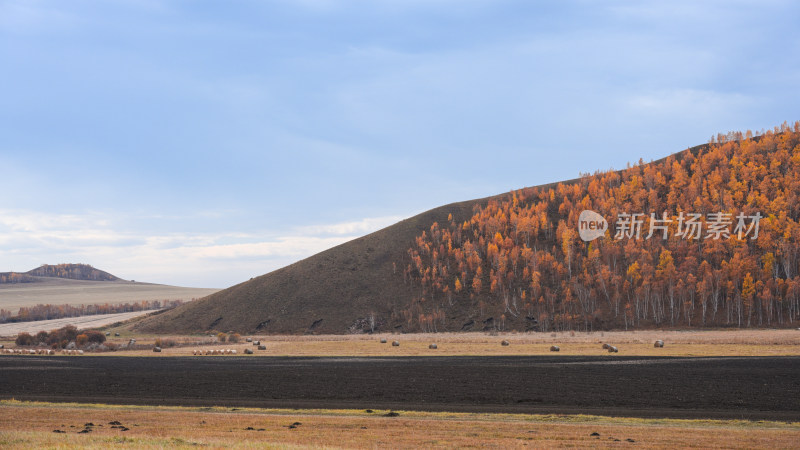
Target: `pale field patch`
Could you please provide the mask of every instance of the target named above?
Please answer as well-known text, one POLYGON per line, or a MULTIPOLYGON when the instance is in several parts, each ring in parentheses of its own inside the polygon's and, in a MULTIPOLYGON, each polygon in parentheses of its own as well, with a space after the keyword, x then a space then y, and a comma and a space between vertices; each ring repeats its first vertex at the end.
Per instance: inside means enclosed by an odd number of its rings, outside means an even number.
POLYGON ((219 291, 219 289, 192 288, 126 281, 94 281, 74 280, 55 278, 46 278, 45 281, 33 283, 0 284, 0 308, 16 313, 20 307, 28 307, 40 304, 67 305, 94 304, 115 304, 159 300, 182 300, 187 301, 209 295, 219 291))
POLYGON ((62 448, 107 448, 113 446, 144 448, 234 447, 238 448, 429 448, 474 447, 513 448, 605 447, 684 448, 690 447, 735 448, 793 448, 800 440, 800 423, 726 420, 639 419, 578 415, 543 415, 464 413, 442 413, 399 411, 399 417, 384 417, 387 411, 379 410, 368 413, 364 410, 293 410, 213 407, 203 408, 24 402, 6 400, 0 402, 0 446, 7 448, 57 447, 62 448), (121 422, 129 431, 110 428, 112 421, 121 422), (90 433, 78 434, 90 422, 94 424, 90 433), (57 429, 66 433, 53 433, 57 429))

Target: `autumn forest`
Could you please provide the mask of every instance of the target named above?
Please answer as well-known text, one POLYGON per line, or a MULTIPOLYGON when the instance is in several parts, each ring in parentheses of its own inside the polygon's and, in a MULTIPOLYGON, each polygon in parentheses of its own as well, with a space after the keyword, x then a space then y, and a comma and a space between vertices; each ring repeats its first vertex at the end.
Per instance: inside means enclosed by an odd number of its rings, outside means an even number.
POLYGON ((462 324, 449 321, 449 311, 469 309, 472 316, 493 328, 546 331, 650 328, 655 327, 766 327, 794 326, 800 318, 800 275, 797 270, 800 247, 800 121, 757 133, 738 132, 715 136, 710 142, 648 164, 641 162, 619 171, 600 172, 548 187, 522 189, 476 206, 470 218, 433 224, 418 236, 397 273, 416 291, 409 308, 394 313, 410 328, 424 331, 459 330, 462 324), (578 218, 583 210, 595 211, 608 220, 609 229, 603 237, 587 242, 579 238, 578 218), (613 232, 627 215, 641 213, 641 235, 613 232), (748 235, 741 227, 741 217, 759 217, 756 231, 748 221, 748 235), (696 235, 687 234, 685 217, 695 217, 696 235), (728 227, 720 232, 720 217, 728 227))

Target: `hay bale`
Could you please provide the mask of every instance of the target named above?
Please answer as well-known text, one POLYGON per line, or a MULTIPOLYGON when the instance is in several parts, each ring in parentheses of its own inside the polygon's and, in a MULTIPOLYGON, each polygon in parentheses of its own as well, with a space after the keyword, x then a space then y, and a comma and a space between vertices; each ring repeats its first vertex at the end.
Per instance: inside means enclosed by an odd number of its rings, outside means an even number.
POLYGON ((245 354, 252 354, 254 353, 252 349, 248 348, 247 347, 244 351, 245 354))
POLYGON ((654 344, 654 347, 657 348, 663 348, 664 346, 664 341, 662 340, 656 340, 654 344))
POLYGON ((550 351, 553 352, 559 352, 561 347, 554 345, 550 347, 550 351))
POLYGON ((267 349, 265 345, 260 345, 256 348, 258 348, 258 350, 265 350, 267 349))
POLYGON ((162 352, 162 348, 157 346, 153 348, 153 352, 162 352))
POLYGON ((613 346, 609 346, 608 351, 610 353, 617 353, 618 351, 617 347, 613 346))
POLYGON ((393 341, 392 344, 392 346, 396 347, 400 345, 399 341, 393 341))
POLYGON ((502 346, 509 346, 510 344, 510 342, 506 340, 503 340, 501 343, 502 346))
POLYGON ((429 345, 429 349, 438 349, 438 348, 437 344, 433 343, 429 345))
POLYGON ((259 340, 255 340, 252 342, 254 346, 262 345, 261 344, 259 340))
POLYGON ((603 349, 609 349, 611 346, 609 344, 605 343, 602 346, 603 349))
POLYGON ((248 342, 248 343, 253 341, 253 339, 249 337, 247 339, 246 337, 246 342, 248 342))
POLYGON ((380 343, 387 343, 387 339, 385 338, 381 338, 380 341, 380 343))

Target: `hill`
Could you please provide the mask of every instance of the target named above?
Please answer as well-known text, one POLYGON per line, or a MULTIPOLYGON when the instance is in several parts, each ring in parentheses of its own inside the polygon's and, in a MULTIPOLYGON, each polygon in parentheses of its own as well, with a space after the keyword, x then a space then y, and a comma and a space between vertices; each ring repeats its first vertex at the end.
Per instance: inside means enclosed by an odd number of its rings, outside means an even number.
POLYGON ((0 284, 11 283, 34 283, 44 281, 42 278, 59 278, 76 280, 95 281, 117 281, 121 279, 104 271, 96 269, 89 265, 83 264, 67 264, 49 265, 45 264, 41 266, 24 273, 10 272, 0 273, 0 284))
POLYGON ((640 163, 619 171, 600 172, 563 183, 527 188, 494 197, 443 206, 192 303, 141 321, 135 326, 140 331, 177 332, 216 330, 269 333, 341 333, 371 331, 548 330, 729 326, 790 326, 800 319, 800 276, 797 272, 800 242, 800 122, 758 134, 731 133, 649 164, 640 163), (581 212, 591 210, 608 224, 604 237, 589 241, 581 238, 581 212))

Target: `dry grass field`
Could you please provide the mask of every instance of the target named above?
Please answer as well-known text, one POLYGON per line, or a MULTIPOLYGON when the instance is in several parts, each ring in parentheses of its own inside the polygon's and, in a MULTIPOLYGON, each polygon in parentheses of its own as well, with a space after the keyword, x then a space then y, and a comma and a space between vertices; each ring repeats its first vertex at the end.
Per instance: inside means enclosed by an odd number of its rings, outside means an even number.
POLYGON ((45 281, 34 283, 6 284, 0 284, 0 307, 11 311, 15 313, 20 307, 41 304, 113 304, 137 302, 144 300, 180 300, 188 301, 194 298, 200 298, 219 291, 219 289, 189 288, 147 283, 139 283, 127 281, 87 281, 56 278, 40 278, 45 281))
MULTIPOLYGON (((250 343, 244 342, 245 335, 239 343, 219 343, 212 335, 192 336, 180 335, 164 336, 133 334, 122 326, 108 329, 112 332, 120 332, 121 336, 109 338, 110 342, 122 344, 135 337, 138 345, 146 347, 138 350, 119 351, 105 354, 148 356, 187 356, 200 349, 236 349, 240 356, 245 348, 252 348, 257 356, 492 356, 553 354, 549 351, 552 345, 560 346, 560 355, 596 355, 609 354, 601 348, 604 342, 617 347, 621 356, 800 356, 800 331, 794 329, 766 330, 659 331, 531 333, 512 333, 493 336, 485 333, 393 334, 356 335, 284 336, 250 336, 268 348, 260 352, 250 343), (157 339, 166 342, 175 342, 177 346, 163 349, 163 353, 153 353, 150 349, 157 339), (664 348, 654 348, 653 344, 658 339, 665 341, 664 348), (390 345, 395 339, 401 344, 396 347, 390 345), (434 342, 438 348, 434 350, 427 347, 434 342), (500 345, 503 340, 510 342, 508 346, 500 345), (380 339, 386 339, 388 343, 380 343, 380 339)), ((6 339, 7 346, 13 342, 6 339)))
POLYGON ((407 412, 398 410, 396 417, 387 417, 388 410, 291 410, 213 407, 201 408, 38 403, 0 400, 0 448, 107 448, 111 447, 160 448, 232 447, 238 448, 428 448, 477 447, 506 448, 584 448, 600 446, 618 448, 794 448, 800 440, 800 423, 722 420, 631 419, 598 416, 407 412))

